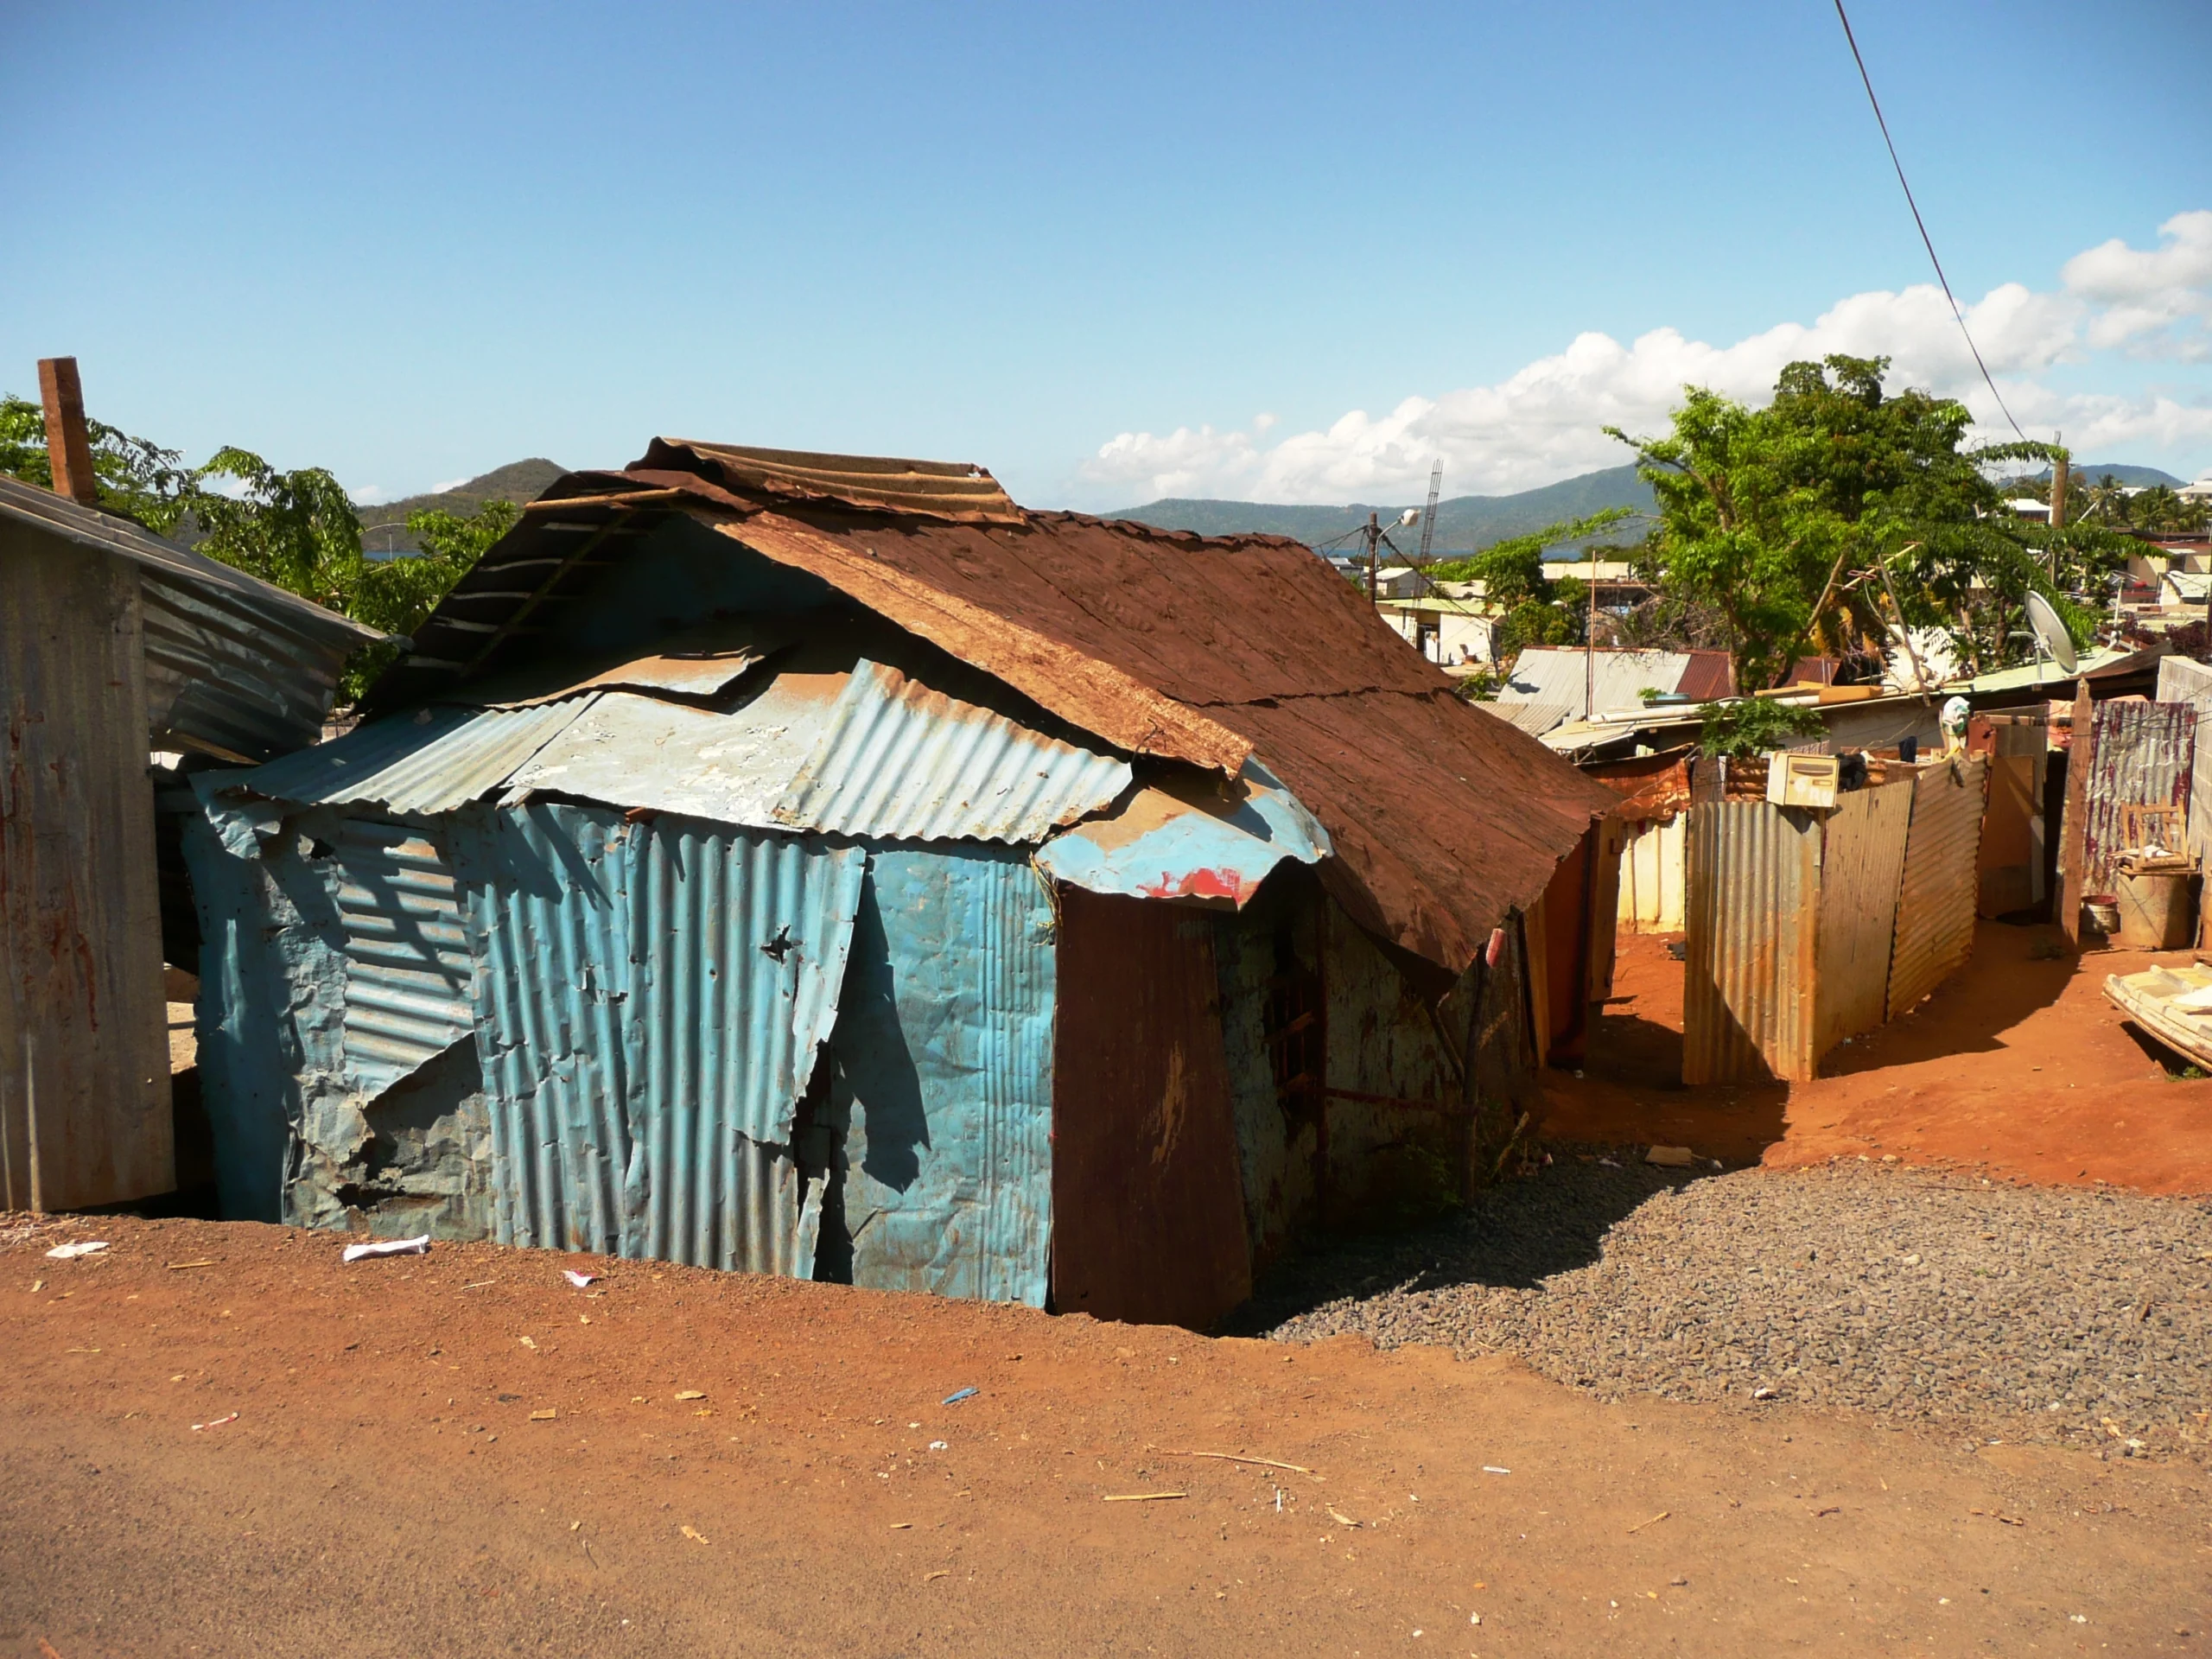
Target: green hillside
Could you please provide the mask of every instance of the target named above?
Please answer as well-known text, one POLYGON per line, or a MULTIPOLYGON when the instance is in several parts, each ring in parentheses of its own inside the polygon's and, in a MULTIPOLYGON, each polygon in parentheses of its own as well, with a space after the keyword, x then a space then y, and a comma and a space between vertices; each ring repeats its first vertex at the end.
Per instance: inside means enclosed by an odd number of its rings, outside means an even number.
MULTIPOLYGON (((1439 501, 1432 552, 1466 552, 1617 505, 1649 512, 1654 504, 1649 491, 1629 465, 1580 475, 1540 488, 1503 496, 1463 496, 1439 501)), ((1312 545, 1339 537, 1376 511, 1387 524, 1410 503, 1312 506, 1202 499, 1164 499, 1112 514, 1165 528, 1215 535, 1261 532, 1285 535, 1312 545)), ((1627 540, 1641 537, 1641 526, 1624 526, 1627 540)))
POLYGON ((373 553, 414 551, 415 543, 404 528, 408 514, 423 509, 442 510, 461 517, 473 514, 489 500, 504 499, 520 504, 531 501, 569 469, 544 458, 531 458, 504 465, 451 489, 358 508, 365 549, 373 553))

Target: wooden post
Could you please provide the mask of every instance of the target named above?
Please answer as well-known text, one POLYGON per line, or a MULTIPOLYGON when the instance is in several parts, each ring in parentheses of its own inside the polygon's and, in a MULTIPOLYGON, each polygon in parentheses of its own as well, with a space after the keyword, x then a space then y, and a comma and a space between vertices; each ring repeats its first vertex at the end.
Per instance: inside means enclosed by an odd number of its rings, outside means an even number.
POLYGON ((98 505, 98 493, 78 367, 73 356, 38 360, 39 376, 54 491, 86 505, 98 505))

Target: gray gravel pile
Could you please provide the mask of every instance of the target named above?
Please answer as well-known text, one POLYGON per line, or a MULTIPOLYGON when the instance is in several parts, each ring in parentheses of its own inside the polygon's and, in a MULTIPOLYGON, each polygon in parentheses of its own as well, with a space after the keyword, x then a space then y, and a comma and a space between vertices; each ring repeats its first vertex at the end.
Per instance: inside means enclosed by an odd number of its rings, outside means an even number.
POLYGON ((1854 1160, 1789 1174, 1751 1170, 1699 1179, 1626 1162, 1632 1154, 1555 1148, 1553 1166, 1490 1191, 1452 1220, 1419 1234, 1344 1243, 1289 1264, 1238 1319, 1241 1331, 1295 1341, 1358 1332, 1387 1347, 1417 1342, 1448 1345, 1463 1354, 1507 1351, 1556 1379, 1611 1396, 1642 1390, 1685 1401, 1804 1402, 1941 1421, 1982 1437, 2093 1444, 2115 1455, 2212 1450, 2212 1205, 2096 1191, 2020 1188, 1854 1160))

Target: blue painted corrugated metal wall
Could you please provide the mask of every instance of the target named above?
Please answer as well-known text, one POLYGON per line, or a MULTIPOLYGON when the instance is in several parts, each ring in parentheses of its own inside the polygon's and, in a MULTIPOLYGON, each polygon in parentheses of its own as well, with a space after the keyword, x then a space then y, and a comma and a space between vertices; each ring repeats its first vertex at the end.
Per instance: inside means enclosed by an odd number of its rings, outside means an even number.
POLYGON ((435 845, 421 829, 351 817, 340 825, 332 880, 344 935, 346 969, 344 1051, 346 1080, 361 1093, 377 1096, 470 1033, 471 963, 451 872, 435 845))
POLYGON ((803 1208, 789 1169, 793 1113, 834 1021, 868 856, 863 850, 667 817, 631 830, 631 996, 625 1026, 627 1117, 637 1141, 626 1199, 631 1217, 625 1253, 698 1264, 811 1273, 811 1255, 796 1246, 803 1208), (779 1160, 787 1172, 770 1180, 765 1170, 746 1176, 766 1159, 779 1160))
POLYGON ((852 966, 832 1046, 837 1070, 832 1097, 846 1130, 846 1169, 841 1195, 855 1285, 1043 1304, 1046 1296, 1051 1219, 1051 1084, 1055 975, 1053 918, 1046 893, 1020 850, 967 846, 876 852, 855 932, 852 966))
POLYGON ((542 801, 472 817, 454 835, 480 975, 477 1014, 493 1110, 499 1237, 508 1242, 765 1271, 810 1274, 813 1217, 789 1147, 794 1111, 834 1020, 866 859, 863 850, 669 817, 632 826, 610 812, 542 801))

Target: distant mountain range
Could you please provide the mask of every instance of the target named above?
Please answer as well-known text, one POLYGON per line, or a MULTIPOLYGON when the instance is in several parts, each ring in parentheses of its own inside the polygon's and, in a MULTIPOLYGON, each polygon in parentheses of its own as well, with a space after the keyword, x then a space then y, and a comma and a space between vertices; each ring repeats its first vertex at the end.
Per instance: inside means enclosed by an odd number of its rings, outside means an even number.
MULTIPOLYGON (((2159 485, 2178 488, 2188 481, 2155 467, 2119 463, 2075 462, 2071 470, 2085 476, 2094 485, 2109 474, 2121 485, 2132 487, 2146 487, 2159 485)), ((2047 466, 2026 476, 2044 480, 2050 478, 2050 468, 2047 466)))
POLYGON ((416 540, 404 530, 408 514, 424 508, 440 510, 464 517, 474 514, 486 501, 500 499, 521 504, 533 499, 569 469, 544 458, 531 458, 507 464, 446 491, 421 494, 391 502, 358 507, 365 550, 374 554, 416 551, 416 540))
MULTIPOLYGON (((1649 512, 1655 506, 1651 493, 1630 464, 1580 475, 1529 491, 1499 496, 1467 495, 1439 501, 1431 554, 1464 553, 1616 506, 1649 512)), ((1170 498, 1111 514, 1157 526, 1212 535, 1260 532, 1284 535, 1313 546, 1338 537, 1363 523, 1371 511, 1388 526, 1406 506, 1424 505, 1419 501, 1393 505, 1298 505, 1170 498)), ((1414 550, 1420 532, 1417 527, 1394 537, 1408 554, 1414 550)), ((1631 522, 1616 538, 1640 540, 1643 528, 1631 522)))

